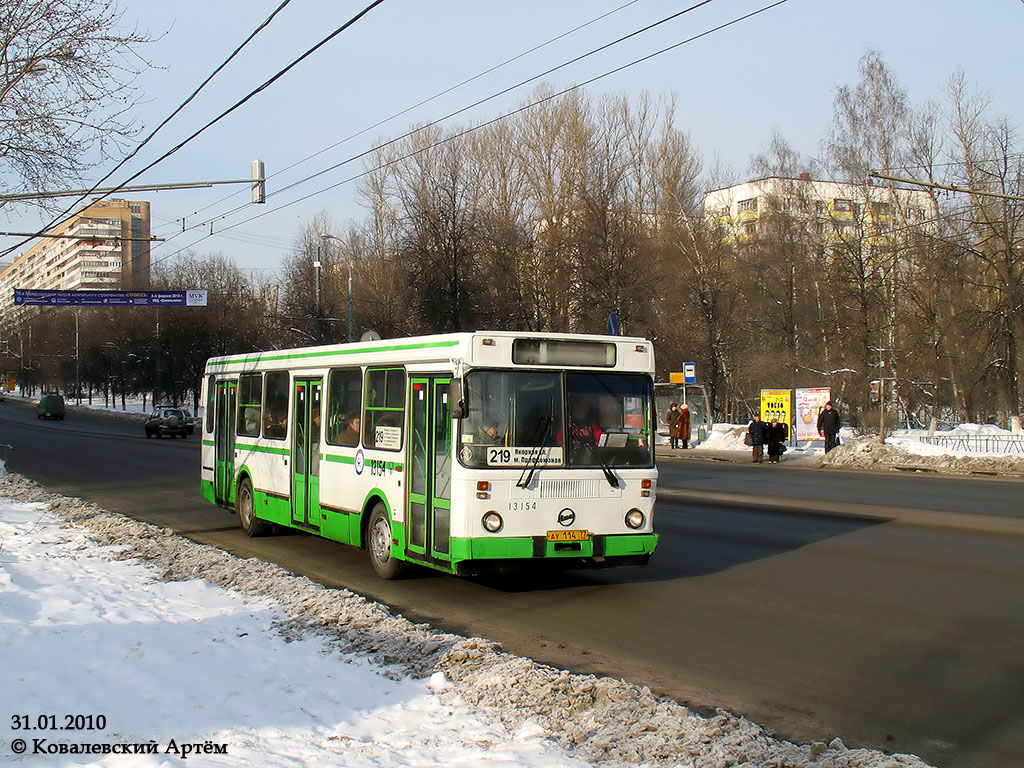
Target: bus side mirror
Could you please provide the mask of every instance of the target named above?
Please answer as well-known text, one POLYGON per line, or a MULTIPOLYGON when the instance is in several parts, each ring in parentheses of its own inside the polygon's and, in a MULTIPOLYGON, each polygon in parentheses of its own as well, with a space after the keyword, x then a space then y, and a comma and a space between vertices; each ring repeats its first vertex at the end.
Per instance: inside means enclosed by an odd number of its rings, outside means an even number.
POLYGON ((451 380, 449 387, 449 406, 451 418, 460 419, 464 418, 466 414, 466 410, 463 393, 462 379, 457 378, 451 380))

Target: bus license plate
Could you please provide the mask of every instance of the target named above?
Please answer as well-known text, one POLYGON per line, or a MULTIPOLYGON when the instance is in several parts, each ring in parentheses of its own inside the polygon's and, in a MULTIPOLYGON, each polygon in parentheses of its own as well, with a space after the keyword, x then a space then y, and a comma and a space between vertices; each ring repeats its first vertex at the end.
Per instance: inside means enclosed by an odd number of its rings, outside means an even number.
POLYGON ((570 530, 548 530, 546 540, 549 542, 565 542, 588 541, 590 537, 589 531, 585 530, 572 529, 570 530))

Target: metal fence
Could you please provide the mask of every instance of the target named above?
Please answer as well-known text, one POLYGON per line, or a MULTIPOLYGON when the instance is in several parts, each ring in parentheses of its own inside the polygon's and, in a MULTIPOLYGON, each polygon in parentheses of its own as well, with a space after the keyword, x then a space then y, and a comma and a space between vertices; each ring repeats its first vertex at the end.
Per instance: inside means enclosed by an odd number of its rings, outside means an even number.
POLYGON ((1024 434, 1018 435, 959 435, 919 436, 920 442, 956 450, 993 454, 1015 454, 1024 455, 1024 434))

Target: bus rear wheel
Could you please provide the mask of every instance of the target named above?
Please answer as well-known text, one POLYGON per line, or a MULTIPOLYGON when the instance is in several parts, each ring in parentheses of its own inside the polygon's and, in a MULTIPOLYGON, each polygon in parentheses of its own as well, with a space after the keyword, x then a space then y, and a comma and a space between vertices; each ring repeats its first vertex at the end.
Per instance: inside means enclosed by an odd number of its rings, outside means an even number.
POLYGON ((372 565, 377 575, 386 580, 396 579, 404 572, 406 563, 391 556, 392 537, 389 516, 383 503, 378 502, 372 510, 367 532, 368 536, 368 549, 372 565))
POLYGON ((264 535, 270 530, 272 524, 257 517, 255 512, 254 496, 250 480, 247 478, 242 480, 239 486, 236 501, 236 507, 242 531, 249 537, 256 537, 264 535))

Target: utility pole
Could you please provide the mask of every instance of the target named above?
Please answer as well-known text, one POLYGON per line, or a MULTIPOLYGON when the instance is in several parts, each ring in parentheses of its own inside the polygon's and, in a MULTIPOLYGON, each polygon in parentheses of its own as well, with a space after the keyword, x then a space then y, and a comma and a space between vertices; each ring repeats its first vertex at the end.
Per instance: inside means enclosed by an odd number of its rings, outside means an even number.
MULTIPOLYGON (((885 412, 884 369, 879 379, 879 407, 880 411, 879 422, 879 435, 880 443, 884 445, 885 441, 885 412)), ((884 360, 879 365, 884 368, 884 360)))
MULTIPOLYGON (((353 285, 352 258, 347 259, 348 265, 347 300, 347 332, 346 339, 350 344, 353 340, 354 328, 353 285)), ((324 233, 320 235, 323 240, 333 240, 341 242, 341 239, 332 234, 324 233)))
POLYGON ((315 335, 317 344, 323 344, 323 332, 321 292, 321 248, 318 244, 317 249, 317 257, 313 264, 315 271, 315 290, 316 312, 316 320, 315 335))
POLYGON ((352 264, 350 259, 348 265, 347 302, 347 341, 351 343, 353 340, 353 285, 352 264))
POLYGON ((80 311, 77 307, 75 310, 75 351, 76 373, 76 391, 75 395, 77 404, 81 405, 81 388, 80 365, 80 348, 79 319, 80 311))

